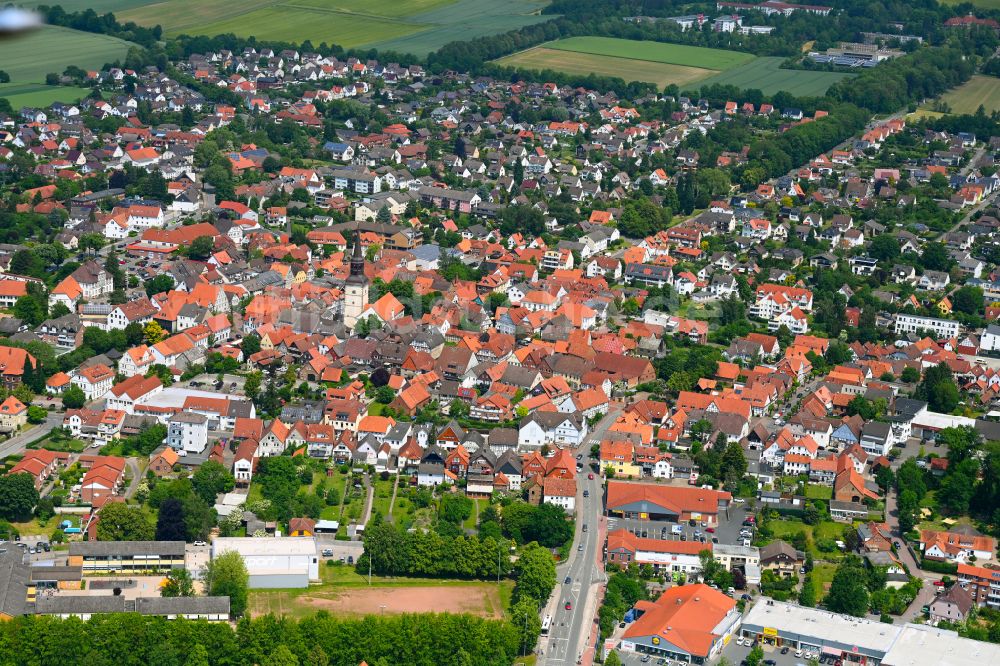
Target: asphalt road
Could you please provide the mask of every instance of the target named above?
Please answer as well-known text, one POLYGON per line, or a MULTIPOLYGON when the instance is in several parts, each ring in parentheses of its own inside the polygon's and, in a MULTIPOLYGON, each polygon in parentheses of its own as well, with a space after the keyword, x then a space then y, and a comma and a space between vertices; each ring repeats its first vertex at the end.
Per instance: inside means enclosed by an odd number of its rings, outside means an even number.
POLYGON ((552 615, 552 624, 548 637, 541 637, 538 648, 539 654, 536 664, 575 664, 582 657, 594 626, 597 609, 599 587, 607 580, 600 564, 603 552, 603 534, 600 526, 603 512, 603 492, 600 475, 593 473, 594 479, 588 478, 591 473, 589 454, 592 445, 599 443, 604 434, 621 413, 621 407, 613 406, 609 412, 573 454, 582 456, 583 469, 577 476, 576 521, 574 545, 566 562, 557 566, 557 586, 542 613, 552 615), (590 497, 582 497, 585 490, 590 497), (567 602, 572 606, 566 610, 567 602), (582 531, 585 524, 588 531, 582 531))
POLYGON ((61 428, 64 414, 60 412, 50 412, 46 420, 42 423, 1 443, 0 444, 0 459, 23 452, 27 444, 40 438, 56 428, 61 428))

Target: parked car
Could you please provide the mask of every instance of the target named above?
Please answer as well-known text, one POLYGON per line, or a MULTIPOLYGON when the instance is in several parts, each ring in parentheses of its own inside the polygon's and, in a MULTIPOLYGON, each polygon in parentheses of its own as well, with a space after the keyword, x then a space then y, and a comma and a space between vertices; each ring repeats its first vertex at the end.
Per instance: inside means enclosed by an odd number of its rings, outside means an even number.
POLYGON ((195 546, 206 546, 207 544, 205 541, 201 540, 197 540, 193 542, 194 547, 195 546))
POLYGON ((332 557, 333 553, 332 549, 323 549, 322 552, 322 556, 327 557, 332 557))

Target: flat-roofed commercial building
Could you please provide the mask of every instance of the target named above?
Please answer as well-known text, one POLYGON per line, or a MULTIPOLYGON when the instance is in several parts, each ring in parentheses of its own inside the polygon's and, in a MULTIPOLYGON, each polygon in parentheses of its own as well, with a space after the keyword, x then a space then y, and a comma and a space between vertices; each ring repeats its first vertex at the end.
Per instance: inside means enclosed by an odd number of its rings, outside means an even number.
POLYGON ((282 538, 270 537, 219 537, 212 542, 212 559, 228 551, 235 551, 243 557, 249 574, 249 586, 254 589, 271 588, 290 588, 307 587, 310 581, 319 580, 317 543, 315 537, 286 537, 282 538))
POLYGON ((185 543, 181 541, 87 541, 70 543, 69 556, 69 566, 81 566, 84 574, 96 572, 129 573, 164 572, 185 566, 185 543))
POLYGON ((924 666, 932 664, 940 666, 977 666, 1000 663, 1000 645, 963 638, 953 631, 917 624, 894 625, 761 598, 744 617, 740 632, 745 637, 758 638, 765 644, 803 649, 843 660, 845 666, 924 666))

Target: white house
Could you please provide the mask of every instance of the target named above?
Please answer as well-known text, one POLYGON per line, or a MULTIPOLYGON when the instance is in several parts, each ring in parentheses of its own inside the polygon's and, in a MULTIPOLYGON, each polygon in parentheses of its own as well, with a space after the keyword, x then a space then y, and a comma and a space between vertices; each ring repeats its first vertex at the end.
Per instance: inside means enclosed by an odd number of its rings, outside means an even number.
POLYGON ((179 412, 168 420, 168 431, 167 444, 184 455, 190 453, 201 453, 207 447, 208 437, 208 419, 205 415, 189 412, 179 412))

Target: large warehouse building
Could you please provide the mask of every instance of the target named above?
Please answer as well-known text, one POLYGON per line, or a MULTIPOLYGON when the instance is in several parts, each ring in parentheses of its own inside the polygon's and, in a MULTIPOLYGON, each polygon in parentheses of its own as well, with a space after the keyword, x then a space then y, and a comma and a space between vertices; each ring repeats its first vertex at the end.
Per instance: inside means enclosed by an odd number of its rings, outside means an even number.
POLYGON ((237 551, 244 559, 249 575, 249 584, 251 588, 292 588, 307 587, 310 581, 319 581, 317 542, 313 537, 287 537, 283 538, 267 537, 218 537, 212 543, 212 559, 227 551, 237 551))

